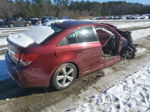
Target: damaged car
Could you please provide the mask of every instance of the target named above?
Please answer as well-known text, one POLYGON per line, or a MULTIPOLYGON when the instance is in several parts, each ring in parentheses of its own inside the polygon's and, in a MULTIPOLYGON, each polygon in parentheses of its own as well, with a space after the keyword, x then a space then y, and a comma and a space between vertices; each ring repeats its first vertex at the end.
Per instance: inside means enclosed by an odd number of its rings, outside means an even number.
POLYGON ((31 28, 31 29, 21 33, 15 34, 10 35, 7 39, 9 44, 8 45, 8 50, 5 55, 8 68, 8 72, 11 77, 16 80, 24 87, 51 87, 57 90, 61 90, 66 88, 70 86, 74 81, 76 79, 87 74, 119 62, 121 58, 126 59, 131 59, 135 57, 136 48, 132 40, 131 33, 127 31, 123 31, 111 25, 102 23, 96 23, 84 21, 65 21, 63 22, 55 23, 49 26, 35 26, 31 28))

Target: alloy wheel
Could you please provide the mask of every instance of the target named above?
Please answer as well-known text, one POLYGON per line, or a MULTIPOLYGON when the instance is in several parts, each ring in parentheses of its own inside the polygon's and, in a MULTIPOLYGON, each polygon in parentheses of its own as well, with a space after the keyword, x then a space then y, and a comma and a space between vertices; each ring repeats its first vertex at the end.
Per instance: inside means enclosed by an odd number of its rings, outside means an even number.
POLYGON ((73 67, 69 66, 65 66, 63 67, 62 67, 60 71, 58 73, 56 78, 57 82, 57 84, 61 87, 66 87, 72 83, 74 79, 75 73, 75 71, 73 67))

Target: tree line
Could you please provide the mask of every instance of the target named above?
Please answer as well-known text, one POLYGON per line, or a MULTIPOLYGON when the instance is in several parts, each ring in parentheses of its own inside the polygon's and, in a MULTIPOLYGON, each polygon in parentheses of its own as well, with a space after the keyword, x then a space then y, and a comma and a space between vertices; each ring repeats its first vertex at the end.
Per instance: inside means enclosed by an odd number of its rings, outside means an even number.
POLYGON ((113 16, 118 15, 137 14, 146 14, 150 13, 150 5, 145 5, 137 3, 130 3, 123 1, 118 1, 106 2, 102 3, 98 2, 81 1, 81 2, 69 0, 25 0, 0 0, 0 18, 22 17, 28 18, 31 17, 35 17, 52 16, 57 17, 64 16, 68 16, 71 18, 87 17, 96 16, 113 16))

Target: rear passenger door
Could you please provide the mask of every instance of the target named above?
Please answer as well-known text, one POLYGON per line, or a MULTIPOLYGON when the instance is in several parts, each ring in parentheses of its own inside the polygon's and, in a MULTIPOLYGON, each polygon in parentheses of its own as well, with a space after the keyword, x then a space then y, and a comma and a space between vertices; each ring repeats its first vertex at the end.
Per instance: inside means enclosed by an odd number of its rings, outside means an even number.
POLYGON ((78 62, 78 63, 82 69, 83 71, 87 71, 91 69, 97 65, 99 64, 101 57, 101 46, 99 42, 97 37, 96 36, 92 26, 88 26, 88 27, 81 28, 77 30, 70 34, 67 38, 68 41, 72 51, 76 52, 76 62, 78 62))

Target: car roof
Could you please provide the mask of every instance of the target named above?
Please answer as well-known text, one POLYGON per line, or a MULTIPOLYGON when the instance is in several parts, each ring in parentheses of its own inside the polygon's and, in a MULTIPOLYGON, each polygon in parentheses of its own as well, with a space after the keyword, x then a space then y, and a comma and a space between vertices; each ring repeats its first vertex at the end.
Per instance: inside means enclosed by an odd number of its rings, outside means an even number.
POLYGON ((79 20, 81 21, 75 20, 68 20, 66 21, 55 23, 54 24, 63 29, 69 29, 73 27, 85 25, 91 25, 96 24, 96 23, 89 21, 83 21, 79 20))

